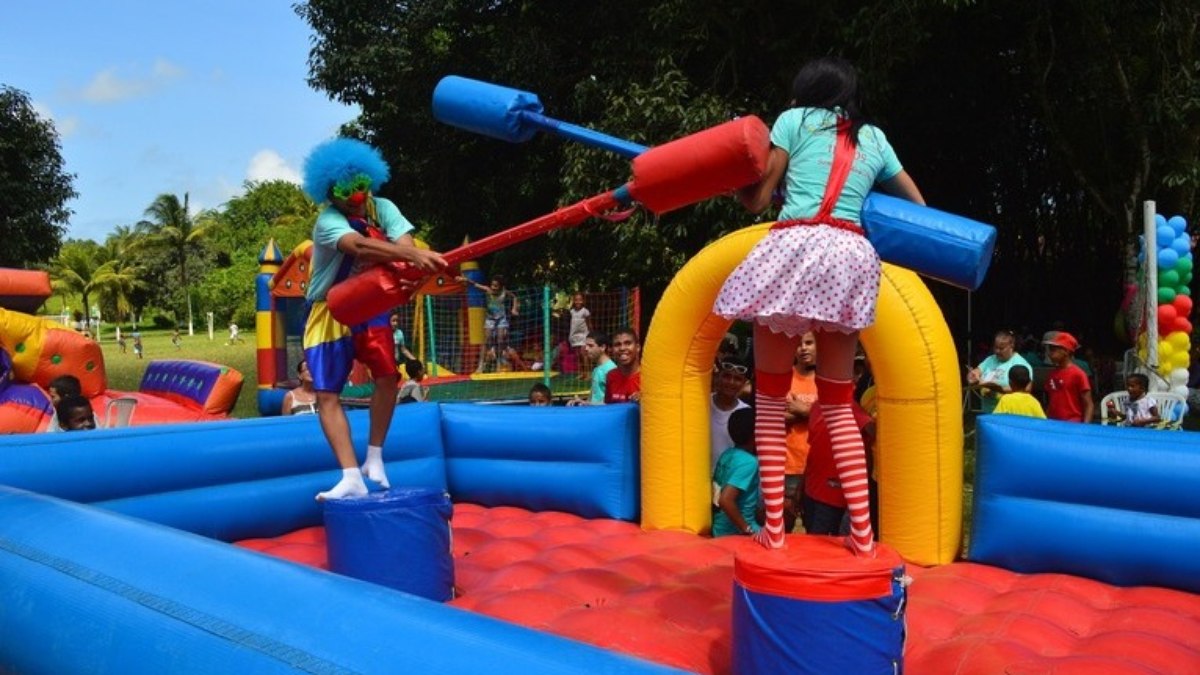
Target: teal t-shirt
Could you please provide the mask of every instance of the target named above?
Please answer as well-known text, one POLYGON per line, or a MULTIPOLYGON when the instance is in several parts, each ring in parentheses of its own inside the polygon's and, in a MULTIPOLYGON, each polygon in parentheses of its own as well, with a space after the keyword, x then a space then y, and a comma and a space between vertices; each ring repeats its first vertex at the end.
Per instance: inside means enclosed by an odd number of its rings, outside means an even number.
MULTIPOLYGON (((742 490, 737 500, 738 510, 755 533, 759 528, 755 521, 755 514, 760 500, 759 477, 759 462, 756 456, 740 448, 732 447, 722 453, 713 472, 713 481, 722 490, 727 484, 742 490)), ((718 509, 714 516, 712 532, 714 537, 742 534, 724 512, 718 509)))
MULTIPOLYGON (((773 126, 770 136, 771 143, 787 152, 789 159, 785 177, 786 195, 784 206, 779 216, 780 220, 811 217, 817 213, 830 175, 836 131, 836 115, 829 110, 817 108, 792 108, 781 114, 773 126)), ((875 183, 895 177, 903 168, 882 131, 872 125, 864 125, 859 132, 856 156, 842 193, 833 211, 834 217, 860 223, 863 203, 875 183)))
MULTIPOLYGON (((1014 353, 1007 361, 1001 362, 995 354, 989 356, 981 362, 979 366, 981 382, 988 382, 995 383, 1005 388, 1010 388, 1008 376, 1010 370, 1013 366, 1020 365, 1026 367, 1032 377, 1033 369, 1021 354, 1014 353)), ((986 390, 982 396, 982 412, 987 413, 993 412, 998 404, 1000 395, 986 390)))
MULTIPOLYGON (((312 238, 313 246, 311 276, 307 292, 307 299, 311 302, 324 300, 334 281, 345 255, 337 249, 337 242, 345 235, 355 232, 344 215, 332 206, 328 206, 318 217, 314 226, 312 238)), ((394 241, 414 229, 412 224, 404 217, 394 203, 387 199, 375 197, 374 201, 380 227, 390 241, 394 241)))
POLYGON ((591 383, 590 404, 603 404, 605 399, 607 374, 617 366, 614 360, 610 359, 602 364, 598 365, 593 369, 591 383))

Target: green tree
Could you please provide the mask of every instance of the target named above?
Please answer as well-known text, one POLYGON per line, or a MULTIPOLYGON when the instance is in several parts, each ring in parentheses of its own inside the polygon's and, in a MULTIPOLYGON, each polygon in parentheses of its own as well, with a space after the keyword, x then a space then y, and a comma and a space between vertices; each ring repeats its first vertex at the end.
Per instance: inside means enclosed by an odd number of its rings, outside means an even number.
POLYGON ((163 193, 144 211, 149 220, 138 224, 146 236, 146 246, 168 251, 179 273, 180 284, 186 303, 188 334, 194 335, 194 325, 191 282, 188 272, 188 262, 202 252, 201 244, 207 233, 209 225, 200 224, 205 218, 192 218, 188 208, 189 199, 186 192, 182 204, 175 194, 163 193))
POLYGON ((102 257, 105 261, 94 273, 94 287, 99 292, 102 307, 106 315, 115 317, 118 323, 123 323, 133 311, 135 293, 147 285, 147 281, 143 278, 144 270, 136 261, 137 249, 141 242, 141 237, 131 226, 119 226, 107 238, 102 248, 102 257))
POLYGON ((57 133, 52 122, 41 119, 33 109, 26 93, 0 84, 0 210, 0 266, 21 267, 48 261, 58 252, 65 230, 65 224, 72 212, 65 205, 77 195, 73 187, 74 175, 65 172, 57 133))

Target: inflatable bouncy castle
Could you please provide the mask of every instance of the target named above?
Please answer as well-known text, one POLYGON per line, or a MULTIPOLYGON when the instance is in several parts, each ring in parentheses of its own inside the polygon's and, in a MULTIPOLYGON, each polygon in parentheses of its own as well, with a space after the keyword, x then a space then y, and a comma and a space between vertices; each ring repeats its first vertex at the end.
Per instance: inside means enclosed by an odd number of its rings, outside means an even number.
MULTIPOLYGON (((325 509, 311 497, 337 473, 314 416, 296 416, 116 431, 0 440, 0 551, 0 670, 16 672, 196 672, 679 673, 1200 673, 1200 599, 1194 562, 1200 554, 1200 442, 1178 435, 995 415, 980 417, 970 543, 961 562, 963 437, 958 362, 942 313, 914 271, 886 265, 876 324, 863 339, 878 376, 881 542, 889 548, 878 559, 854 558, 837 538, 792 535, 788 544, 805 559, 765 551, 747 537, 701 537, 711 515, 706 389, 714 356, 728 322, 712 313, 712 297, 730 267, 769 227, 759 224, 716 241, 679 271, 655 312, 646 340, 642 405, 545 407, 418 403, 399 407, 382 454, 394 490, 364 498, 359 538, 334 531, 350 506, 325 509), (393 525, 368 508, 406 490, 436 497, 439 550, 390 540, 375 546, 370 529, 393 525), (413 576, 436 567, 436 598, 369 581, 344 567, 347 558, 365 559, 385 576, 413 576), (796 584, 801 571, 812 573, 817 583, 796 584), (442 562, 452 556, 452 586, 442 562)), ((930 209, 892 211, 898 228, 951 222, 930 209)), ((354 445, 362 454, 370 424, 365 410, 348 414, 354 445)), ((946 274, 978 279, 977 266, 946 274)))
MULTIPOLYGON (((90 400, 99 425, 103 425, 111 404, 119 398, 136 412, 125 421, 134 425, 227 419, 241 389, 243 376, 236 370, 219 364, 181 360, 150 362, 137 393, 109 390, 104 358, 99 344, 58 321, 0 307, 0 378, 0 433, 27 433, 47 431, 53 417, 53 410, 46 392, 51 381, 64 374, 79 378, 82 395, 90 400)), ((29 272, 18 270, 0 270, 0 301, 35 310, 50 293, 49 279, 45 272, 29 272)))

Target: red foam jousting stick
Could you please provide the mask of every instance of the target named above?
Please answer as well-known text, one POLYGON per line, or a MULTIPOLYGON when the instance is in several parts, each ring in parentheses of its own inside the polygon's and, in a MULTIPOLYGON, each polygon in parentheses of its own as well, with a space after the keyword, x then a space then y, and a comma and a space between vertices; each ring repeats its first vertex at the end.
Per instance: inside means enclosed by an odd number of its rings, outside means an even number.
MULTIPOLYGON (((765 171, 769 145, 769 131, 758 117, 748 116, 722 124, 651 149, 632 160, 632 181, 612 191, 586 199, 546 215, 449 251, 443 255, 451 266, 474 259, 548 232, 578 225, 591 217, 636 201, 658 215, 758 182, 765 171)), ((360 324, 408 301, 412 292, 428 274, 406 263, 394 262, 375 266, 332 287, 327 296, 328 308, 335 319, 346 326, 360 324)))

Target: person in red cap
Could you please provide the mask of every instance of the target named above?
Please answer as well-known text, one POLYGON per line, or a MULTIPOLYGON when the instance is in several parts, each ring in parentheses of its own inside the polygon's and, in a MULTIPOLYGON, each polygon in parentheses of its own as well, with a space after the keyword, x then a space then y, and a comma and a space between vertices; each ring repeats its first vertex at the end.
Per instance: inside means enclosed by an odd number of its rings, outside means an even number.
POLYGON ((1070 334, 1064 331, 1047 334, 1043 341, 1050 363, 1054 366, 1047 378, 1045 389, 1047 396, 1046 415, 1048 419, 1086 423, 1092 420, 1094 412, 1094 405, 1089 378, 1083 370, 1073 362, 1073 355, 1079 346, 1078 341, 1070 334))

